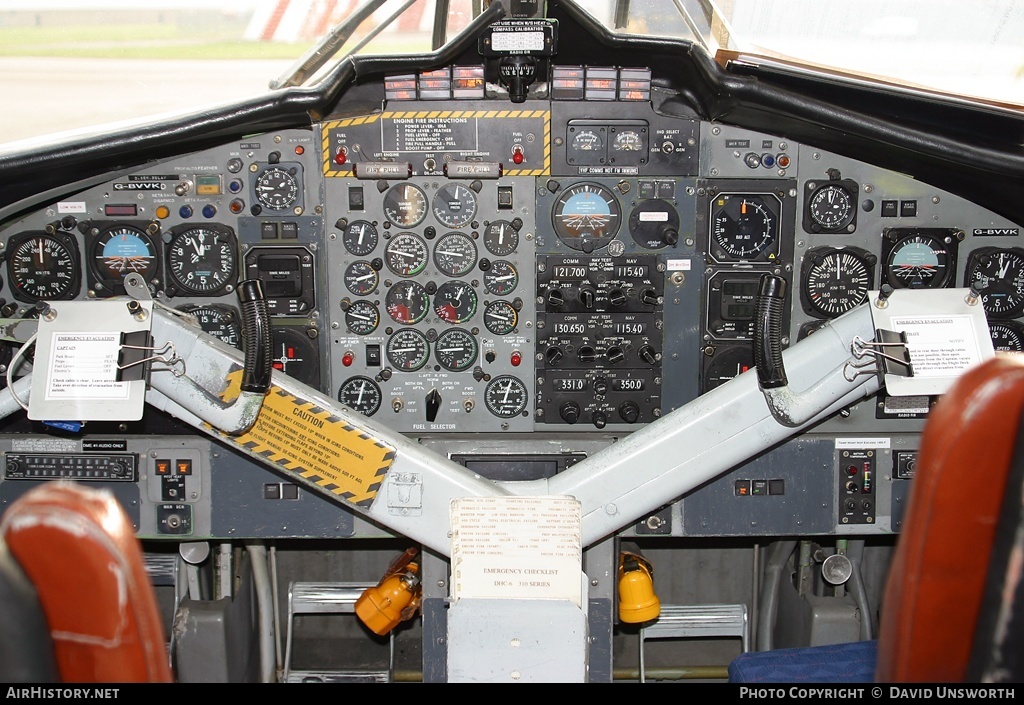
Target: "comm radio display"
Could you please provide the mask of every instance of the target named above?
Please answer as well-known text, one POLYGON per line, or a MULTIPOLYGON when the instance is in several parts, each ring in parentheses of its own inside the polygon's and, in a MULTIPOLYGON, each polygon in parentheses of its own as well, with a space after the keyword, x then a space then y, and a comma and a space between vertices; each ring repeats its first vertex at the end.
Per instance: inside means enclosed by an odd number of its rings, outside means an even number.
POLYGON ((584 378, 554 378, 552 381, 552 387, 555 391, 566 392, 572 392, 585 391, 588 386, 588 380, 584 378))

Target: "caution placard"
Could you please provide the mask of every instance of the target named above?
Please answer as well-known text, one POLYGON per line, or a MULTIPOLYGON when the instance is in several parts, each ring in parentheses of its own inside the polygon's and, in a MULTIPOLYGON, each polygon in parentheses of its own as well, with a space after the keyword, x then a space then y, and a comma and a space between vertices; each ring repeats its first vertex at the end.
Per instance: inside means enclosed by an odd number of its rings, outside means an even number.
MULTIPOLYGON (((314 484, 326 492, 363 508, 371 505, 379 490, 382 481, 395 458, 395 448, 351 425, 330 411, 290 393, 273 384, 254 425, 247 433, 235 436, 221 433, 221 437, 252 455, 261 457, 302 478, 304 484, 314 484)), ((229 387, 223 396, 226 402, 238 396, 241 374, 240 370, 229 375, 229 387)))

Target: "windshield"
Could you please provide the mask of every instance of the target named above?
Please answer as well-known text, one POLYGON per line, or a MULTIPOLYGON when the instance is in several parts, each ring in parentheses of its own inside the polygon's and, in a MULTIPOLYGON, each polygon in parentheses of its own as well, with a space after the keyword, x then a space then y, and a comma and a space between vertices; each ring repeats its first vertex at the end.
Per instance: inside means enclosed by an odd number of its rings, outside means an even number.
MULTIPOLYGON (((463 30, 486 5, 485 0, 241 0, 218 4, 199 0, 6 0, 0 10, 0 86, 6 99, 0 115, 0 143, 59 133, 108 129, 132 120, 165 118, 264 94, 280 86, 316 84, 348 55, 407 55, 432 52, 463 30)), ((581 0, 576 3, 613 32, 675 38, 692 42, 722 60, 727 56, 824 68, 1016 106, 1024 105, 1024 59, 1020 39, 1024 34, 1024 5, 1010 0, 735 0, 619 0, 581 0)))

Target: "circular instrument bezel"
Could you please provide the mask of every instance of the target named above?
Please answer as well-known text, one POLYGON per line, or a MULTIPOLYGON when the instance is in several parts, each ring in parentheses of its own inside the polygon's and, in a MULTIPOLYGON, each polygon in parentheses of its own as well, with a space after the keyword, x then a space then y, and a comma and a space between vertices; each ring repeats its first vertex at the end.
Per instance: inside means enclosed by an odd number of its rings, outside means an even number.
POLYGON ((490 413, 499 418, 513 418, 518 416, 526 410, 529 399, 529 393, 524 383, 519 379, 511 375, 502 375, 493 378, 487 383, 484 394, 485 405, 490 413))
POLYGON ((188 304, 179 306, 178 310, 188 313, 196 319, 203 331, 236 348, 242 349, 242 331, 239 311, 234 307, 226 304, 188 304))
POLYGON ((567 247, 575 250, 589 252, 605 247, 615 238, 621 224, 621 205, 611 189, 600 184, 592 182, 579 182, 565 189, 556 199, 552 208, 552 224, 556 234, 567 247))
POLYGON ((424 270, 428 261, 428 247, 423 238, 413 232, 400 232, 390 239, 385 249, 385 263, 392 272, 399 276, 408 277, 415 276, 424 270))
POLYGON ((90 249, 89 268, 97 283, 112 289, 123 289, 123 278, 129 274, 137 273, 148 283, 153 283, 159 275, 161 250, 155 238, 138 225, 126 223, 116 223, 103 228, 92 242, 90 249), (143 248, 146 252, 141 254, 139 247, 143 248))
POLYGON ((414 328, 402 328, 393 333, 386 342, 385 349, 386 357, 393 368, 407 372, 413 372, 419 370, 427 363, 430 353, 430 344, 425 334, 414 328))
POLYGON ((471 223, 475 217, 477 210, 477 197, 475 192, 467 185, 457 182, 444 184, 434 195, 432 203, 432 212, 437 221, 448 228, 455 229, 463 228, 471 223))
POLYGON ((783 203, 779 197, 771 193, 720 193, 711 199, 709 221, 709 242, 713 255, 717 260, 730 262, 765 261, 778 253, 780 238, 780 224, 783 203))
POLYGON ((979 290, 986 313, 993 318, 1017 318, 1024 312, 1024 249, 1018 248, 983 247, 972 252, 965 267, 964 286, 969 287, 974 286, 979 290))
POLYGON ((227 227, 209 224, 191 224, 173 229, 167 248, 167 264, 168 294, 211 296, 233 289, 238 273, 237 240, 233 231, 227 227), (204 242, 207 235, 211 236, 211 243, 204 242))
POLYGON ((368 417, 373 416, 380 408, 382 401, 382 393, 380 388, 372 378, 364 376, 356 376, 348 378, 339 388, 337 400, 350 408, 368 417))
POLYGON ((989 330, 994 349, 998 351, 1019 352, 1024 352, 1024 326, 1015 321, 998 319, 989 321, 989 330))
POLYGON ((442 332, 434 343, 434 353, 436 362, 445 369, 454 372, 460 372, 469 369, 476 361, 479 351, 479 346, 475 337, 468 330, 461 328, 451 328, 442 332))
POLYGON ((300 185, 296 170, 279 165, 273 165, 265 168, 257 175, 253 183, 253 191, 256 202, 264 208, 274 211, 282 211, 288 209, 298 202, 300 194, 300 185))
POLYGON ((512 304, 503 300, 496 300, 486 304, 483 314, 484 324, 488 331, 495 335, 507 335, 514 332, 518 324, 518 312, 512 304), (506 315, 495 317, 498 312, 506 315))
POLYGON ((519 281, 518 271, 514 264, 506 260, 495 260, 490 263, 490 267, 484 272, 483 279, 485 289, 490 293, 496 296, 505 296, 513 292, 518 285, 519 281))
POLYGON ((511 255, 519 245, 519 232, 510 221, 498 220, 487 223, 484 229, 483 236, 485 248, 493 255, 502 257, 511 255))
POLYGON ((377 307, 369 301, 360 300, 351 303, 345 311, 346 326, 349 331, 357 335, 368 335, 374 332, 380 323, 380 313, 377 307))
POLYGON ((461 232, 449 232, 438 239, 434 246, 433 257, 434 263, 440 272, 451 277, 465 276, 476 266, 478 253, 477 248, 471 237, 461 232))
POLYGON ((76 239, 71 235, 60 230, 53 234, 42 231, 28 231, 11 235, 7 243, 7 275, 10 288, 15 299, 32 304, 42 300, 60 300, 73 298, 79 293, 81 285, 80 254, 76 239), (33 243, 38 243, 38 248, 34 247, 33 243))
POLYGON ((346 225, 342 235, 342 242, 348 252, 357 257, 364 257, 373 252, 378 243, 378 232, 373 223, 365 220, 357 220, 346 225))
POLYGON ((945 288, 953 283, 956 259, 955 244, 949 238, 923 230, 912 229, 902 234, 889 233, 885 234, 886 248, 881 283, 887 283, 894 288, 930 289, 945 288))
POLYGON ((835 233, 840 232, 853 232, 854 228, 850 227, 854 222, 857 214, 856 193, 844 184, 837 182, 826 182, 817 186, 809 195, 806 200, 806 210, 811 232, 835 233))
POLYGON ((386 193, 383 200, 383 208, 385 216, 394 226, 401 228, 412 228, 418 226, 425 219, 428 209, 428 199, 423 189, 412 183, 403 183, 392 186, 386 193))
POLYGON ((476 313, 478 305, 478 297, 473 287, 466 282, 457 280, 445 282, 438 287, 433 300, 433 310, 436 316, 447 323, 454 325, 464 323, 472 318, 476 313))
POLYGON ((346 267, 344 275, 344 282, 346 287, 352 294, 363 296, 373 293, 379 284, 379 275, 370 262, 363 260, 355 260, 346 267))
POLYGON ((833 319, 866 301, 873 282, 875 258, 865 251, 855 248, 842 248, 824 247, 810 250, 805 254, 801 282, 801 292, 805 310, 818 318, 833 319))
POLYGON ((415 281, 403 281, 396 284, 389 289, 385 298, 385 308, 389 316, 398 323, 408 325, 419 323, 427 316, 430 310, 429 296, 424 286, 415 281))

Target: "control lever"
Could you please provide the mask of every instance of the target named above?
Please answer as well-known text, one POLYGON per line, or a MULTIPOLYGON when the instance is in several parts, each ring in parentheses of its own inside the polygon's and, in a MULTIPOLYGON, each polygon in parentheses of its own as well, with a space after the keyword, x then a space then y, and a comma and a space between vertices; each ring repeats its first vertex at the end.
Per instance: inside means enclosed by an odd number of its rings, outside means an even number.
POLYGON ((244 357, 244 370, 240 389, 244 392, 266 393, 270 386, 272 370, 272 336, 269 315, 260 279, 243 280, 238 284, 237 293, 240 305, 245 344, 244 357))

